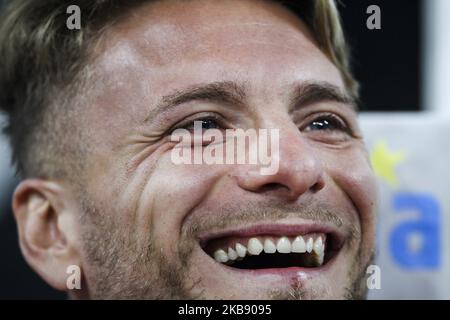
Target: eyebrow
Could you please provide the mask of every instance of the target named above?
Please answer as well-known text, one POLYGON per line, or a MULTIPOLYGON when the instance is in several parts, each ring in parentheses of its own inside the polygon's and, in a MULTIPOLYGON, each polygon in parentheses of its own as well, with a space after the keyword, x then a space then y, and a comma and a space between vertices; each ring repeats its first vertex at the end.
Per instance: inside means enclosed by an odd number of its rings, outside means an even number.
POLYGON ((321 102, 336 102, 350 106, 354 111, 358 111, 357 100, 335 85, 328 82, 306 82, 295 86, 291 98, 289 105, 289 113, 301 107, 321 102))
POLYGON ((222 82, 215 82, 202 85, 197 85, 189 87, 186 89, 180 90, 165 96, 163 96, 161 100, 155 108, 151 110, 145 121, 147 122, 160 113, 169 111, 179 105, 193 101, 205 101, 237 107, 245 107, 246 94, 244 86, 231 81, 226 81, 222 82))
MULTIPOLYGON (((159 114, 167 112, 179 105, 194 101, 206 101, 224 105, 243 108, 247 107, 246 100, 246 89, 244 85, 231 81, 224 81, 192 86, 182 90, 178 90, 168 95, 163 96, 157 106, 151 110, 145 121, 146 122, 151 120, 159 114)), ((328 82, 319 82, 310 81, 295 85, 290 93, 291 97, 289 103, 289 113, 304 106, 320 102, 331 101, 348 105, 357 112, 357 105, 355 100, 338 87, 328 82)))

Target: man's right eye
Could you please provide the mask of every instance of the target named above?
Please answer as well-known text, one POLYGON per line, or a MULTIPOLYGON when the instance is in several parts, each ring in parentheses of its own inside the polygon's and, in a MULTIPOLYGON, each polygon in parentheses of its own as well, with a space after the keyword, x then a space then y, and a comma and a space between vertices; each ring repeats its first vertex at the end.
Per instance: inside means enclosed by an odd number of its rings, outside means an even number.
POLYGON ((196 128, 200 128, 203 130, 216 129, 220 129, 221 127, 217 120, 212 118, 208 118, 206 119, 202 119, 198 120, 198 119, 191 122, 187 125, 182 128, 189 130, 190 131, 195 129, 196 128))
POLYGON ((171 133, 178 129, 184 129, 189 131, 194 134, 198 132, 200 128, 200 132, 202 133, 206 130, 215 129, 224 129, 224 125, 223 127, 221 120, 216 116, 207 116, 209 117, 205 117, 188 120, 181 123, 171 130, 171 133))
POLYGON ((174 134, 177 130, 182 129, 186 133, 186 129, 191 138, 188 140, 191 147, 198 144, 205 146, 214 143, 223 143, 224 141, 223 136, 217 137, 215 132, 213 137, 206 137, 205 134, 206 131, 216 129, 222 132, 225 130, 225 126, 223 125, 221 120, 217 117, 213 116, 207 116, 209 117, 198 118, 191 120, 187 120, 178 125, 170 131, 170 134, 174 134))

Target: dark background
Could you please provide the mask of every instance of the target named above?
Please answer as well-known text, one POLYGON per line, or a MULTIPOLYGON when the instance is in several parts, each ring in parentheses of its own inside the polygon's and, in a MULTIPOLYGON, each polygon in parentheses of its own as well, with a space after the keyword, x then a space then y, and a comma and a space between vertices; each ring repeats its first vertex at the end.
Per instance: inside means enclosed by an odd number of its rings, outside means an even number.
MULTIPOLYGON (((346 32, 353 49, 355 75, 362 83, 362 104, 363 110, 372 111, 421 111, 421 56, 422 44, 421 27, 422 19, 421 0, 341 0, 341 12, 346 32), (373 4, 379 5, 382 13, 382 30, 371 31, 366 28, 366 21, 368 16, 366 12, 367 7, 373 4)), ((0 204, 0 211, 10 211, 6 215, 0 216, 0 250, 1 254, 0 269, 0 299, 13 299, 17 298, 34 299, 64 299, 65 295, 57 292, 48 287, 25 263, 18 247, 16 227, 8 204, 0 204)))
POLYGON ((422 1, 416 0, 342 0, 341 12, 347 37, 353 49, 354 70, 357 78, 362 83, 362 109, 369 111, 418 111, 422 109, 421 102, 422 97, 421 86, 422 37, 421 32, 423 19, 421 15, 422 1), (374 4, 381 8, 382 16, 382 30, 368 30, 366 26, 367 16, 366 11, 369 6, 374 4))

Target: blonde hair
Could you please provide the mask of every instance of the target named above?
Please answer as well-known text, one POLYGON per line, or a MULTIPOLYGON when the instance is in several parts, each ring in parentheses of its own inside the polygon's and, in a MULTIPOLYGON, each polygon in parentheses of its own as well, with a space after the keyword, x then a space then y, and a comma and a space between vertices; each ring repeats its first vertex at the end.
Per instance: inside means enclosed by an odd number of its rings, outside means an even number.
POLYGON ((350 67, 350 60, 349 48, 345 38, 340 16, 338 8, 335 0, 278 0, 277 2, 292 10, 305 23, 312 33, 318 46, 337 68, 339 69, 349 95, 357 100, 359 96, 359 85, 353 76, 350 67))
POLYGON ((314 19, 312 27, 316 35, 316 39, 319 45, 324 52, 340 71, 346 86, 349 92, 354 98, 358 98, 359 94, 359 85, 353 76, 350 67, 350 56, 347 42, 346 42, 339 12, 335 0, 312 0, 314 3, 314 19))

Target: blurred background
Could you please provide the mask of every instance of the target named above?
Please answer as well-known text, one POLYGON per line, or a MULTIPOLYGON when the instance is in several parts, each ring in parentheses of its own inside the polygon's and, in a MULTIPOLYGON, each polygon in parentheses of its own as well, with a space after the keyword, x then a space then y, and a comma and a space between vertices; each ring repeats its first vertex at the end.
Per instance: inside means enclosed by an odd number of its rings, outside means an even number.
MULTIPOLYGON (((381 288, 370 290, 369 297, 373 299, 450 299, 450 172, 450 105, 450 40, 450 0, 341 0, 341 13, 348 38, 352 46, 355 73, 362 85, 362 107, 361 122, 370 152, 374 169, 378 177, 381 197, 376 264, 380 267, 381 288), (381 30, 369 30, 365 24, 369 16, 366 11, 370 5, 378 5, 381 10, 381 30)), ((0 299, 24 298, 29 299, 65 299, 64 295, 49 288, 25 263, 18 247, 16 228, 10 207, 11 195, 17 182, 10 164, 10 152, 4 137, 0 137, 0 251, 2 255, 0 266, 0 299)))

